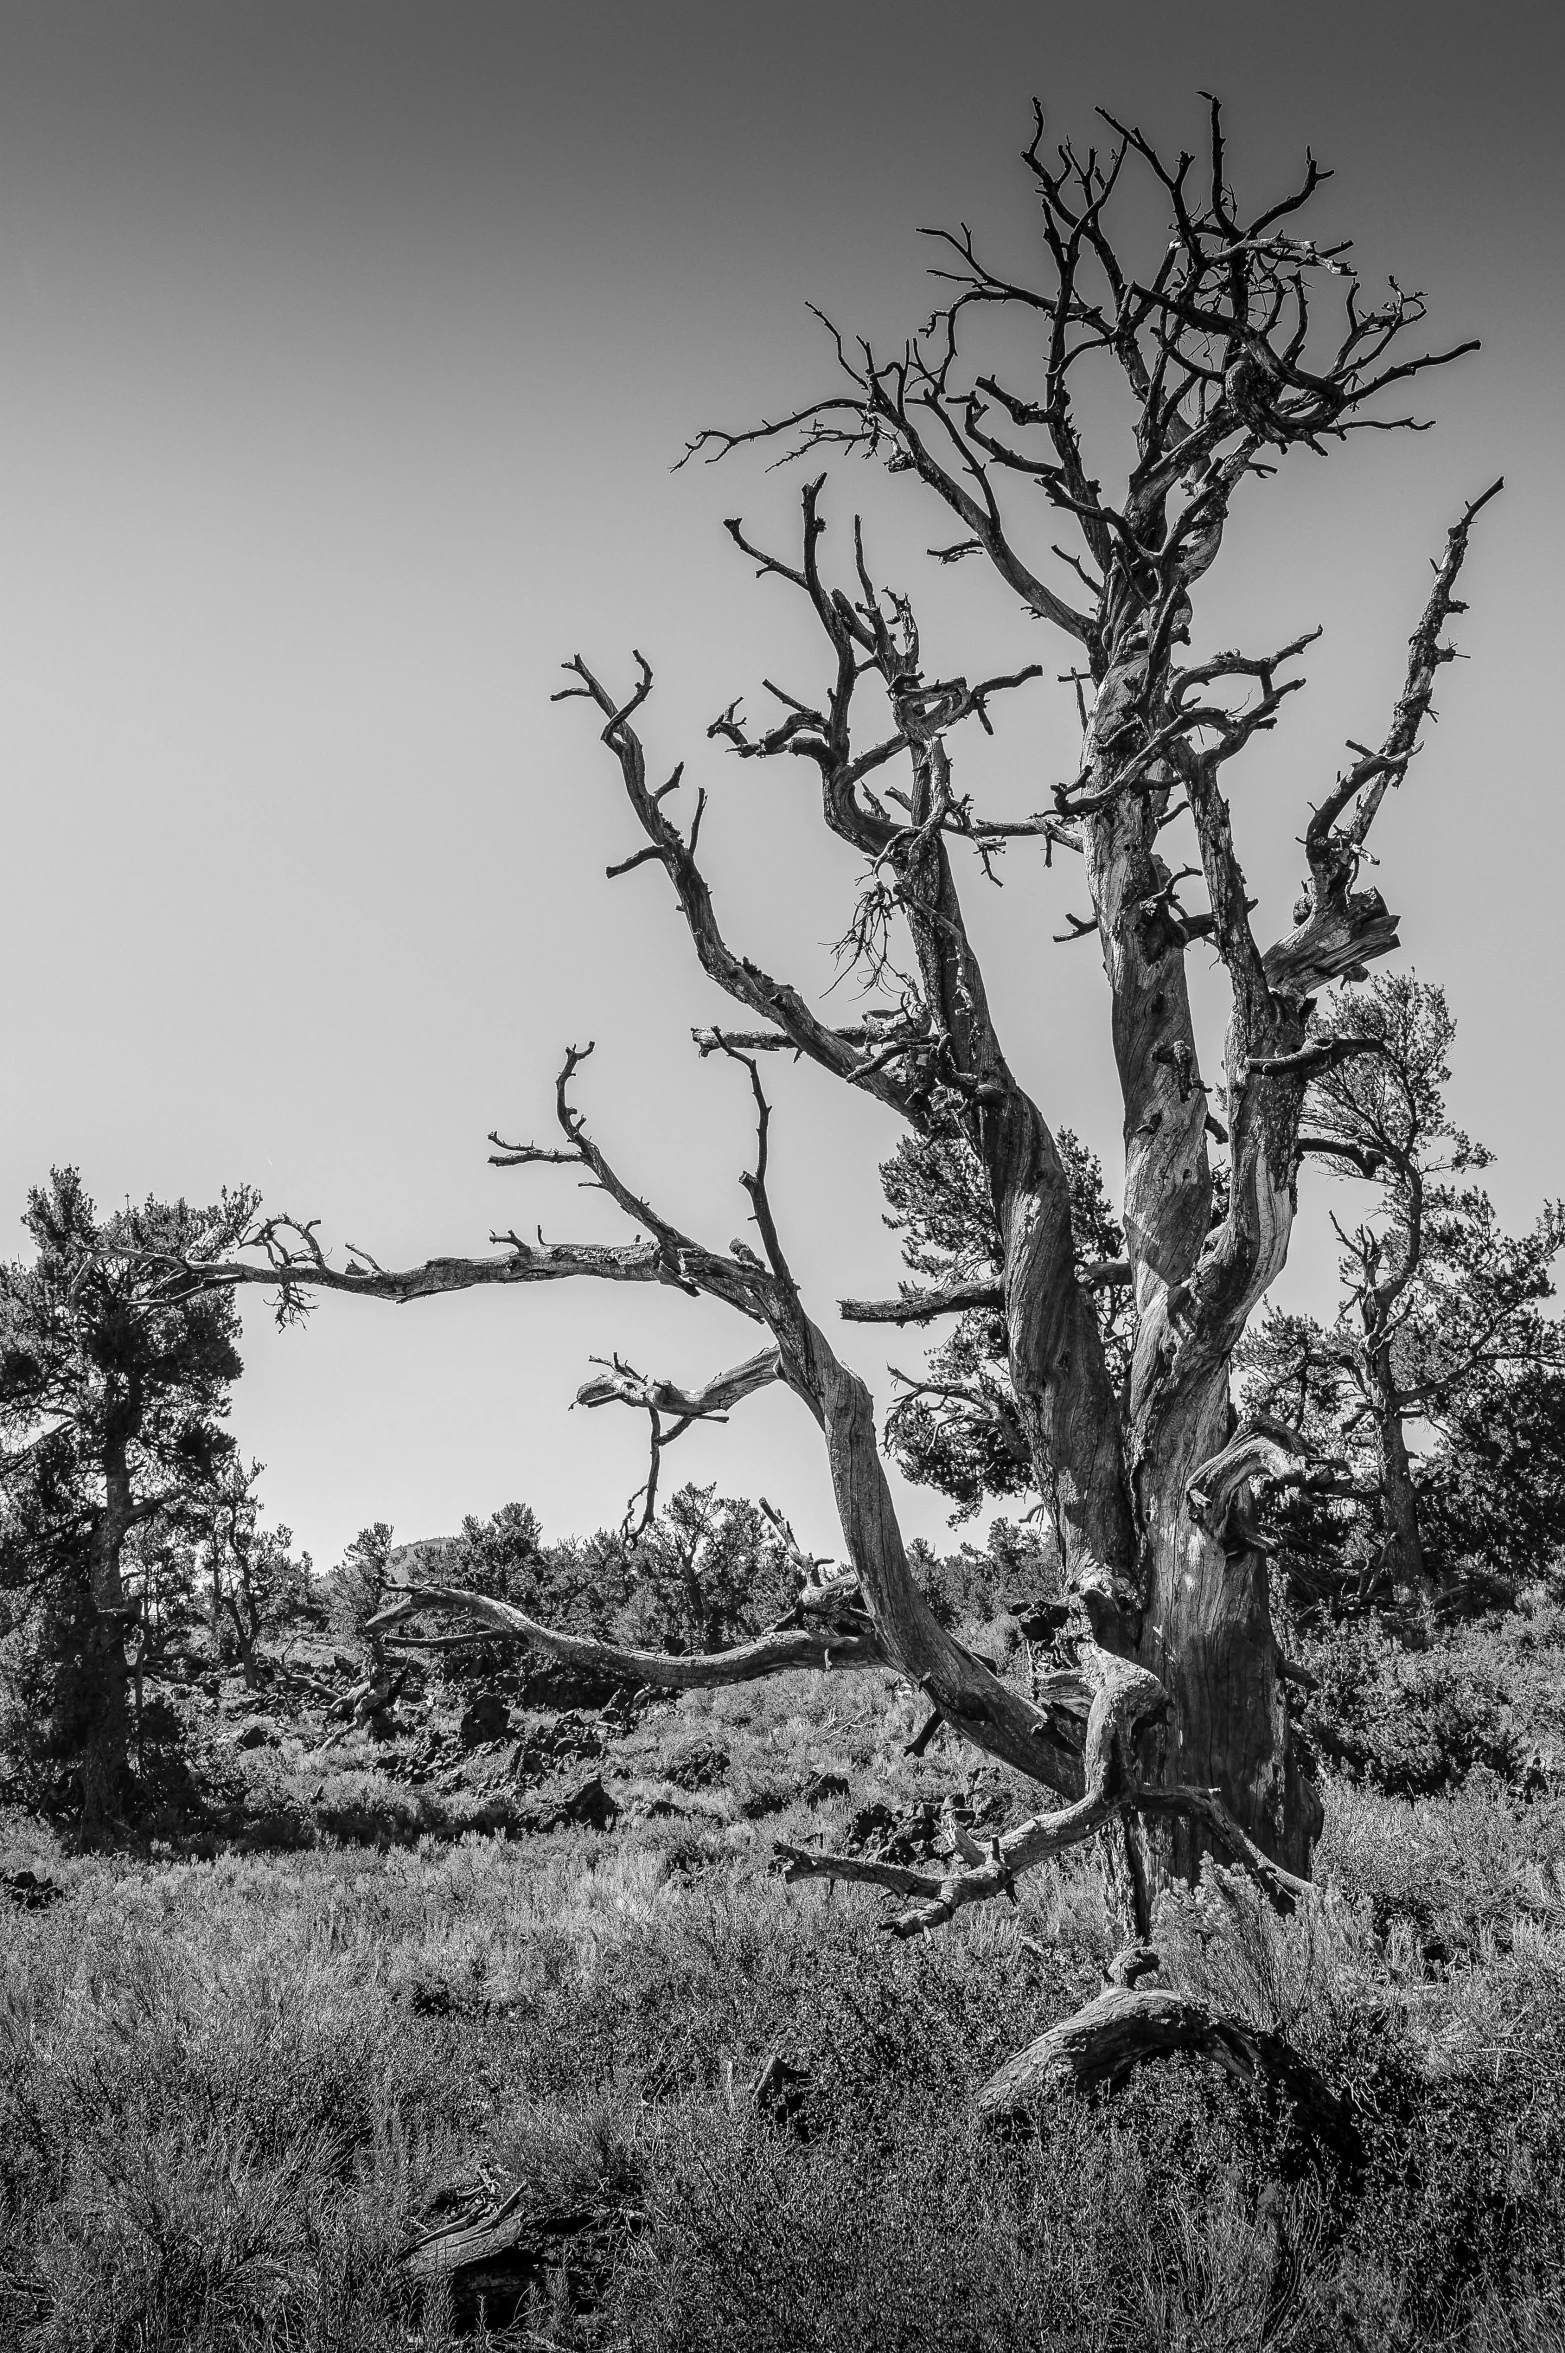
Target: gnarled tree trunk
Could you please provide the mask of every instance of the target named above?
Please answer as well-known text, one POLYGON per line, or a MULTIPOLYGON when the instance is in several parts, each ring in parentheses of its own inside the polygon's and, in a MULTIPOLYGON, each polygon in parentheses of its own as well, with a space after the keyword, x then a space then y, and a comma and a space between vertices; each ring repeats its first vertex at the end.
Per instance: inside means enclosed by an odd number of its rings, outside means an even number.
MULTIPOLYGON (((771 556, 730 523, 738 547, 808 602, 827 644, 829 679, 815 701, 773 687, 785 716, 757 734, 730 707, 709 730, 745 758, 803 758, 818 770, 823 823, 862 858, 865 882, 847 936, 892 1001, 841 1029, 724 938, 696 853, 704 794, 686 831, 668 813, 682 770, 654 789, 638 725, 652 670, 621 700, 577 657, 565 692, 594 708, 644 842, 608 874, 658 866, 673 889, 701 967, 758 1028, 695 1036, 748 1067, 760 1119, 757 1168, 746 1180, 765 1257, 740 1241, 717 1253, 682 1233, 615 1172, 568 1097, 583 1054, 570 1050, 556 1090, 563 1149, 496 1144, 499 1163, 581 1166, 646 1237, 620 1247, 507 1239, 501 1258, 331 1269, 309 1226, 271 1220, 249 1254, 200 1279, 334 1288, 402 1301, 475 1285, 592 1277, 708 1294, 767 1328, 774 1347, 693 1393, 621 1368, 592 1392, 653 1408, 653 1453, 724 1399, 781 1378, 822 1428, 850 1573, 804 1580, 790 1621, 725 1657, 659 1663, 658 1681, 717 1681, 801 1662, 890 1665, 960 1734, 1066 1801, 928 1875, 841 1856, 791 1855, 796 1873, 871 1881, 909 1898, 906 1933, 1011 1889, 1016 1873, 1111 1825, 1128 1829, 1142 1922, 1161 1883, 1194 1874, 1207 1847, 1245 1866, 1282 1903, 1298 1900, 1319 1810, 1295 1754, 1249 1487, 1281 1440, 1234 1427, 1229 1371, 1248 1319, 1285 1264, 1296 1202, 1301 1106, 1310 1077, 1369 1046, 1311 1029, 1316 995, 1398 944, 1379 892, 1355 888, 1371 822, 1418 749, 1477 500, 1448 535, 1387 735, 1321 792, 1303 834, 1308 875, 1290 927, 1263 953, 1233 842, 1222 772, 1302 681, 1278 675, 1309 643, 1183 664, 1199 582, 1219 554, 1236 491, 1298 443, 1317 451, 1381 391, 1436 361, 1383 362, 1420 309, 1405 296, 1365 312, 1355 282, 1328 351, 1307 362, 1313 274, 1346 268, 1291 232, 1319 177, 1246 221, 1236 214, 1215 104, 1207 195, 1129 129, 1106 158, 1028 149, 1051 276, 1040 292, 991 275, 959 234, 956 301, 890 362, 840 341, 841 389, 751 433, 707 437, 718 451, 778 435, 877 454, 944 502, 965 536, 941 556, 982 555, 1035 618, 1071 638, 1083 738, 1078 770, 1031 819, 986 821, 952 781, 953 734, 1045 665, 982 680, 928 675, 910 598, 874 584, 859 529, 835 586, 820 567, 823 476, 805 487, 799 561, 771 556), (766 1192, 767 1111, 753 1054, 785 1050, 873 1099, 923 1138, 969 1146, 985 1172, 998 1242, 1002 1310, 1015 1425, 1063 1544, 1073 1653, 1023 1697, 936 1622, 910 1576, 868 1394, 801 1303, 766 1192), (991 860, 1023 836, 1075 860, 1092 909, 1062 936, 1099 940, 1123 1112, 1124 1224, 1134 1321, 1128 1395, 1113 1380, 1092 1291, 1075 1264, 1069 1184, 1053 1130, 1007 1060, 952 861, 958 848, 991 860), (1122 369, 1136 413, 1127 498, 1115 507, 1082 461, 1074 370, 1087 356, 1122 369), (1131 154, 1148 166, 1168 200, 1172 240, 1146 284, 1109 242, 1104 211, 1131 154), (1024 316, 1038 381, 1014 391, 963 356, 962 336, 997 309, 1024 316), (1194 942, 1221 960, 1231 1001, 1219 1077, 1204 1078, 1185 969, 1194 942), (1023 554, 1041 494, 1081 537, 1066 560, 1088 597, 1072 605, 1023 554), (864 680, 878 692, 867 740, 854 737, 864 680), (892 926, 906 927, 916 972, 892 963, 892 926), (1012 520, 1000 492, 1019 476, 1027 507, 1012 520), (1187 880, 1205 889, 1205 910, 1182 905, 1187 880)), ((409 1594, 379 1622, 448 1607, 559 1650, 570 1641, 477 1596, 409 1594)), ((960 1283, 941 1296, 868 1310, 878 1320, 919 1319, 976 1303, 960 1283)))

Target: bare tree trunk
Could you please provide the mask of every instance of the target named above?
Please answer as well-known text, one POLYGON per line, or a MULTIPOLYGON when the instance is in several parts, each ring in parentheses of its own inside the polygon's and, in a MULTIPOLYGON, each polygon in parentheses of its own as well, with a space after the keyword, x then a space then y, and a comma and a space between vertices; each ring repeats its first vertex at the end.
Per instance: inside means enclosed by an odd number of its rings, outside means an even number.
POLYGON ((260 1613, 243 1589, 237 1593, 231 1583, 223 1596, 223 1604, 232 1632, 243 1681, 247 1689, 255 1689, 259 1680, 257 1653, 262 1631, 260 1613))
MULTIPOLYGON (((1191 1511, 1190 1486, 1232 1435, 1229 1364, 1247 1313, 1285 1259, 1293 1207, 1288 1106, 1261 1105, 1234 1086, 1256 1042, 1291 1049, 1303 1043, 1303 1014, 1264 985, 1222 807, 1209 778, 1198 801, 1194 763, 1184 780, 1196 811, 1215 930, 1235 991, 1225 1055, 1232 1099, 1227 1215, 1215 1226, 1208 1104, 1186 980, 1187 933, 1156 846, 1175 776, 1152 768, 1145 793, 1115 791, 1128 712, 1167 707, 1168 687, 1149 678, 1145 649, 1134 628, 1104 676, 1084 734, 1082 772, 1107 799, 1083 830, 1085 861, 1112 998, 1112 1037, 1124 1104, 1126 1240, 1133 1274, 1138 1332, 1130 1379, 1126 1455, 1138 1546, 1130 1604, 1098 1637, 1154 1672, 1168 1695, 1161 1721, 1143 1733, 1138 1764, 1146 1782, 1216 1787, 1247 1834, 1288 1869, 1304 1871, 1320 1817, 1318 1801, 1294 1761, 1271 1624, 1265 1560, 1242 1537, 1244 1496, 1210 1528, 1191 1511)), ((1211 1840, 1197 1818, 1144 1818, 1129 1838, 1138 1928, 1144 1934, 1160 1887, 1193 1877, 1211 1840)))
MULTIPOLYGON (((1178 1419, 1165 1425, 1157 1459, 1140 1482, 1151 1564, 1149 1595, 1134 1656, 1161 1680, 1170 1697, 1166 1718, 1144 1735, 1138 1762, 1147 1782, 1217 1788, 1249 1836, 1286 1868, 1303 1875, 1322 1820, 1320 1802, 1295 1753, 1270 1608, 1266 1560, 1242 1536, 1244 1490, 1222 1533, 1210 1532, 1191 1513, 1187 1490, 1203 1464, 1223 1449, 1230 1422, 1225 1369, 1188 1397, 1178 1419)), ((1173 1816, 1143 1821, 1135 1837, 1146 1909, 1136 1926, 1144 1935, 1158 1888, 1192 1878, 1213 1842, 1199 1820, 1173 1816)))
POLYGON ((95 1610, 86 1623, 75 1697, 82 1716, 79 1776, 82 1799, 81 1833, 88 1843, 97 1844, 110 1839, 123 1820, 128 1770, 129 1725, 122 1620, 95 1610))

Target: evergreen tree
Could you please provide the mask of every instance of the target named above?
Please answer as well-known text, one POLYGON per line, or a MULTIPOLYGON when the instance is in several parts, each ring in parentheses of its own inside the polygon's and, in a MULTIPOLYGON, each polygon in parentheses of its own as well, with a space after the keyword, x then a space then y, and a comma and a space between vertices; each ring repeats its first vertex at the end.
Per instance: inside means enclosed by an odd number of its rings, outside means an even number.
POLYGON ((717 1496, 715 1484, 702 1487, 690 1482, 681 1488, 636 1541, 628 1564, 636 1586, 620 1623, 634 1639, 654 1639, 673 1651, 710 1654, 777 1618, 793 1601, 797 1580, 785 1548, 753 1502, 717 1496))
POLYGON ((263 1644, 311 1605, 312 1563, 308 1551, 295 1558, 293 1533, 286 1525, 267 1530, 260 1525, 259 1479, 263 1466, 253 1462, 246 1471, 236 1456, 229 1459, 204 1514, 205 1551, 214 1642, 219 1651, 236 1657, 247 1686, 258 1684, 263 1672, 263 1644))
POLYGON ((128 1758, 127 1633, 142 1617, 146 1591, 134 1568, 157 1557, 151 1538, 185 1526, 214 1491, 234 1448, 224 1424, 240 1369, 238 1316, 231 1293, 198 1290, 180 1271, 236 1246, 248 1231, 254 1198, 243 1192, 204 1209, 152 1200, 101 1220, 72 1168, 30 1192, 24 1220, 34 1257, 0 1266, 0 1481, 5 1505, 0 1571, 13 1624, 25 1633, 49 1720, 44 1746, 79 1791, 84 1836, 102 1840, 124 1818, 131 1793, 128 1758))
MULTIPOLYGON (((921 1378, 897 1373, 903 1390, 886 1419, 886 1440, 904 1476, 952 1498, 954 1524, 969 1519, 989 1500, 1037 1496, 1032 1456, 1017 1413, 1010 1381, 1001 1287, 1003 1248, 989 1188, 978 1155, 959 1134, 906 1137, 881 1168, 887 1225, 903 1235, 903 1262, 930 1285, 903 1284, 902 1301, 924 1303, 971 1291, 974 1300, 928 1359, 921 1378)), ((1128 1275, 1123 1232, 1108 1201, 1099 1159, 1067 1128, 1056 1137, 1069 1188, 1073 1242, 1079 1278, 1091 1286, 1111 1377, 1121 1393, 1128 1376, 1128 1275)))
POLYGON ((1275 1479, 1269 1517, 1296 1604, 1416 1596, 1431 1600, 1538 1575, 1565 1542, 1565 1329, 1544 1310, 1553 1296, 1552 1263, 1565 1242, 1565 1208, 1548 1204, 1528 1234, 1506 1234, 1486 1190, 1470 1181, 1493 1157, 1452 1123, 1444 1103, 1455 1026, 1442 989, 1394 975, 1329 1005, 1318 1020, 1319 1039, 1363 1040, 1371 1047, 1329 1066, 1310 1085, 1303 1142, 1351 1180, 1365 1202, 1357 1221, 1333 1218, 1342 1247, 1339 1302, 1331 1322, 1270 1312, 1242 1351, 1244 1411, 1278 1420, 1300 1443, 1292 1466, 1275 1479))
POLYGON ((379 1658, 381 1646, 378 1638, 369 1636, 365 1629, 400 1583, 393 1567, 394 1529, 390 1523, 377 1522, 363 1528, 348 1547, 329 1584, 329 1615, 334 1630, 343 1641, 368 1650, 373 1661, 379 1658))

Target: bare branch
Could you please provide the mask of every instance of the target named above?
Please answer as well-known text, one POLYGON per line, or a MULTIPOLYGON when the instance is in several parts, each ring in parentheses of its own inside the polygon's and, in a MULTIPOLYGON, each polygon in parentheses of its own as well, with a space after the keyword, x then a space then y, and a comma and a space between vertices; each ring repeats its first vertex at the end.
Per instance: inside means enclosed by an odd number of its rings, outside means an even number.
POLYGON ((277 1289, 295 1286, 347 1292, 401 1303, 475 1287, 561 1280, 581 1276, 621 1282, 668 1283, 688 1289, 657 1240, 644 1240, 625 1245, 525 1242, 511 1235, 505 1256, 479 1259, 438 1256, 407 1270, 340 1268, 305 1260, 294 1262, 213 1261, 190 1270, 206 1288, 231 1288, 255 1283, 277 1289))
POLYGON ((1363 1177, 1372 1180, 1384 1165, 1386 1154, 1368 1145, 1344 1137, 1302 1132, 1296 1140, 1296 1150, 1300 1156, 1309 1155, 1346 1160, 1356 1167, 1363 1177))
POLYGON ((508 1603, 462 1589, 422 1585, 408 1589, 367 1623, 366 1632, 384 1635, 427 1612, 458 1615, 497 1634, 542 1648, 574 1665, 595 1669, 633 1683, 682 1690, 739 1683, 804 1668, 825 1669, 888 1664, 872 1629, 849 1635, 807 1628, 772 1632, 722 1652, 679 1655, 621 1647, 548 1627, 508 1603))
POLYGON ((904 1285, 901 1297, 890 1300, 839 1300, 839 1313, 848 1321, 904 1324, 930 1321, 943 1314, 1004 1308, 1004 1292, 998 1280, 954 1283, 933 1291, 904 1285))
MULTIPOLYGON (((792 1037, 780 1030, 752 1031, 727 1031, 715 1026, 692 1026, 691 1035, 703 1059, 715 1052, 727 1053, 731 1048, 746 1053, 765 1051, 787 1051, 799 1055, 803 1050, 792 1037)), ((879 1045, 882 1041, 880 1032, 867 1023, 837 1027, 830 1034, 843 1044, 856 1046, 879 1045)))
MULTIPOLYGON (((856 1070, 862 1057, 810 1011, 797 991, 730 949, 717 923, 709 889, 695 860, 693 839, 687 840, 663 813, 659 796, 648 789, 644 747, 629 721, 651 692, 652 672, 638 653, 639 684, 628 702, 619 706, 578 656, 565 666, 580 683, 564 693, 593 701, 606 718, 602 739, 618 760, 629 805, 673 884, 702 968, 731 996, 783 1033, 795 1049, 843 1078, 856 1070)), ((895 1108, 903 1108, 904 1092, 889 1071, 881 1070, 864 1080, 870 1091, 895 1108)))
POLYGON ((1336 1036, 1309 1043, 1294 1051, 1269 1054, 1251 1054, 1246 1061, 1248 1070, 1259 1075, 1300 1079, 1315 1077, 1349 1059, 1366 1054, 1382 1054, 1386 1051, 1383 1040, 1372 1037, 1336 1036))
POLYGON ((1422 727, 1429 716, 1438 668, 1455 657, 1453 648, 1439 642, 1447 620, 1463 608, 1454 594, 1474 519, 1504 485, 1498 480, 1468 505, 1450 530, 1425 609, 1411 639, 1405 684, 1385 739, 1377 751, 1350 744, 1359 755, 1312 814, 1304 839, 1310 879, 1295 913, 1295 930, 1269 950, 1263 962, 1270 986, 1305 997, 1338 977, 1360 978, 1369 962, 1398 946, 1397 923, 1378 891, 1355 890, 1368 833, 1388 789, 1399 786, 1418 750, 1422 727))
POLYGON ((946 1870, 938 1876, 782 1844, 776 1849, 789 1878, 841 1878, 881 1884, 917 1901, 887 1924, 892 1934, 904 1938, 938 1928, 968 1904, 1014 1895, 1016 1877, 1093 1835, 1114 1817, 1133 1810, 1181 1814, 1201 1822, 1283 1908, 1315 1894, 1309 1883, 1283 1870, 1247 1836, 1216 1791, 1184 1786, 1173 1789, 1140 1784, 1134 1770, 1134 1741, 1137 1730, 1166 1706, 1164 1686, 1150 1671, 1087 1642, 1081 1648, 1082 1667, 1094 1691, 1085 1740, 1083 1795, 1074 1804, 1022 1823, 984 1846, 957 1830, 954 1853, 946 1870))
POLYGON ((729 1371, 716 1375, 697 1390, 683 1390, 672 1382, 642 1375, 617 1357, 580 1387, 574 1403, 591 1409, 613 1401, 657 1411, 685 1424, 697 1420, 724 1420, 735 1403, 781 1377, 780 1357, 774 1344, 729 1371))

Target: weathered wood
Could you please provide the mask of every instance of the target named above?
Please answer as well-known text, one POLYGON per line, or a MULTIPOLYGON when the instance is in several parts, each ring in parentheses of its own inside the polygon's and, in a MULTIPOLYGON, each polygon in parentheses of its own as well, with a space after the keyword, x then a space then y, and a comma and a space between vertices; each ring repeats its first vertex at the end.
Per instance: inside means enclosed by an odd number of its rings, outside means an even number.
POLYGON ((675 1690, 701 1688, 764 1678, 804 1668, 840 1668, 882 1665, 888 1662, 873 1634, 845 1634, 808 1627, 773 1631, 722 1652, 677 1655, 636 1649, 567 1633, 535 1619, 513 1605, 461 1588, 417 1586, 402 1593, 370 1622, 368 1629, 385 1635, 426 1611, 466 1617, 472 1625, 545 1650, 571 1664, 596 1669, 627 1682, 675 1690))
POLYGON ((1115 1820, 1172 1819, 1197 1827, 1258 1883, 1276 1906, 1286 1911, 1315 1893, 1308 1882, 1287 1871, 1244 1830, 1216 1788, 1141 1782, 1136 1773, 1136 1743, 1139 1729, 1166 1709, 1166 1693, 1156 1678, 1133 1662, 1089 1644, 1083 1646, 1083 1671, 1093 1691, 1082 1757, 1083 1794, 1074 1803, 1016 1825, 983 1848, 959 1835, 949 1864, 939 1874, 779 1843, 776 1851, 789 1881, 812 1878, 874 1884, 918 1900, 886 1923, 891 1933, 906 1938, 941 1926, 967 1905, 1013 1895, 1016 1877, 1089 1838, 1115 1820))
POLYGON ((500 2330, 520 2318, 533 2298, 546 2292, 552 2277, 563 2270, 575 2289, 578 2301, 588 2303, 627 2233, 641 2226, 638 2210, 602 2204, 565 2208, 530 2208, 521 2189, 498 2201, 482 2187, 467 2196, 455 2195, 448 2214, 410 2242, 401 2255, 401 2271, 412 2286, 448 2297, 451 2320, 460 2333, 469 2334, 480 2325, 500 2330))
MULTIPOLYGON (((425 1588, 386 1622, 440 1609, 636 1679, 680 1688, 819 1664, 894 1668, 954 1732, 1067 1801, 908 1887, 907 1934, 1008 1889, 1015 1872, 1112 1822, 1124 1822, 1139 1926, 1161 1882, 1195 1875, 1206 1851, 1231 1853, 1282 1903, 1298 1899, 1320 1811, 1293 1740, 1262 1548, 1247 1517, 1248 1488, 1279 1452, 1233 1432, 1229 1371, 1249 1319, 1286 1264, 1297 1200, 1306 1089, 1333 1058, 1363 1047, 1312 1028, 1314 991, 1395 944, 1394 918, 1357 880, 1375 813, 1411 764, 1429 708, 1477 499, 1450 533, 1387 736, 1319 798, 1305 835, 1309 877, 1291 932, 1263 954, 1234 837, 1223 771, 1303 682, 1293 667, 1311 641, 1182 662, 1240 485, 1381 416, 1375 396, 1471 348, 1391 358, 1422 306, 1395 291, 1378 310, 1353 297, 1337 348, 1305 367, 1310 289, 1351 266, 1294 232, 1319 170, 1282 201, 1240 214, 1215 101, 1206 174, 1167 164, 1135 129, 1115 124, 1113 148, 1045 156, 1042 120, 1026 158, 1041 210, 1046 279, 1029 288, 990 275, 962 230, 951 307, 889 363, 845 337, 827 396, 743 434, 702 436, 709 454, 765 439, 863 450, 944 504, 963 537, 1036 618, 1070 637, 1082 737, 1074 774, 1026 827, 977 818, 952 768, 958 729, 1043 666, 973 683, 932 668, 909 597, 877 588, 858 529, 836 580, 822 572, 824 475, 804 486, 797 562, 767 554, 730 523, 736 545, 806 602, 820 630, 821 682, 757 732, 730 705, 709 731, 744 759, 805 760, 818 776, 823 824, 862 860, 863 882, 845 937, 858 965, 902 1000, 876 1020, 838 1029, 724 936, 696 853, 704 795, 685 830, 668 814, 683 771, 654 788, 640 726, 654 680, 644 656, 623 699, 577 656, 563 692, 587 705, 616 766, 634 838, 610 873, 663 877, 703 971, 755 1029, 699 1032, 701 1048, 748 1067, 758 1113, 756 1168, 744 1178, 760 1242, 715 1251, 685 1234, 619 1175, 568 1100, 583 1053, 571 1049, 556 1088, 562 1145, 499 1147, 505 1164, 576 1162, 638 1234, 619 1247, 507 1239, 504 1256, 387 1272, 368 1262, 330 1270, 310 1228, 271 1220, 239 1259, 198 1279, 354 1290, 389 1299, 581 1276, 709 1296, 765 1328, 774 1346, 725 1379, 745 1389, 763 1362, 808 1409, 822 1433, 851 1581, 837 1625, 783 1627, 725 1654, 679 1661, 582 1641, 458 1589, 425 1588), (1009 1396, 985 1398, 1059 1532, 1080 1671, 1023 1697, 942 1628, 913 1578, 878 1445, 873 1398, 802 1305, 766 1190, 767 1111, 752 1053, 786 1048, 936 1142, 956 1138, 983 1171, 996 1280, 958 1286, 972 1266, 954 1249, 951 1284, 910 1301, 856 1304, 860 1321, 999 1306, 1009 1396), (1009 1060, 960 888, 956 860, 1029 832, 1079 858, 1092 912, 1070 928, 1101 943, 1123 1117, 1125 1263, 1098 1272, 1129 1289, 1129 1375, 1111 1374, 1094 1275, 1077 1265, 1070 1186, 1055 1132, 1009 1060), (1134 417, 1118 506, 1085 463, 1076 371, 1087 355, 1122 370, 1134 417), (1170 239, 1149 285, 1117 257, 1106 218, 1122 169, 1145 167, 1170 208, 1170 239), (1058 593, 1019 552, 1010 494, 1019 480, 1029 518, 1043 495, 1079 532, 1083 606, 1058 593), (985 374, 957 393, 969 332, 997 316, 1024 317, 1037 376, 1017 390, 985 374), (1230 999, 1221 1055, 1202 1062, 1187 971, 1193 941, 1215 948, 1230 999), (1173 870, 1163 854, 1176 823, 1195 862, 1173 870), (913 971, 891 961, 896 926, 911 937, 913 971), (1181 905, 1185 883, 1205 889, 1204 911, 1181 905)), ((1108 2049, 1134 2013, 1148 2037, 1204 2035, 1216 2056, 1241 2046, 1168 1996, 1121 1995, 1164 2007, 1104 2014, 1108 2049)), ((657 1413, 698 1414, 718 1392, 648 1383, 620 1366, 582 1394, 635 1403, 657 1413)), ((884 1866, 794 1851, 789 1869, 890 1883, 884 1866)))
POLYGON ((1362 2137, 1350 2100, 1332 2090, 1321 2074, 1282 2038, 1219 2013, 1189 1994, 1115 1984, 1006 2062, 978 2093, 978 2113, 989 2124, 1024 2120, 1045 2096, 1062 2091, 1082 2093, 1115 2088, 1140 2063, 1181 2053, 1205 2058, 1248 2086, 1260 2086, 1277 2099, 1300 2130, 1344 2161, 1356 2162, 1362 2154, 1362 2137))

